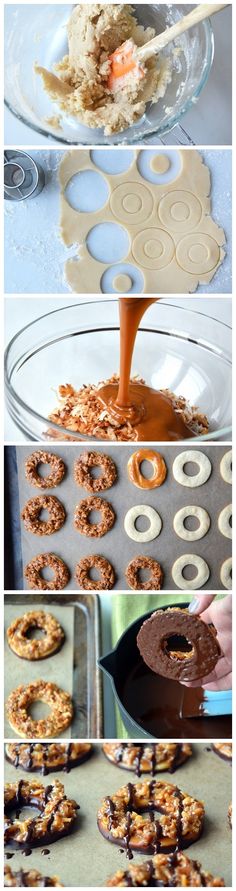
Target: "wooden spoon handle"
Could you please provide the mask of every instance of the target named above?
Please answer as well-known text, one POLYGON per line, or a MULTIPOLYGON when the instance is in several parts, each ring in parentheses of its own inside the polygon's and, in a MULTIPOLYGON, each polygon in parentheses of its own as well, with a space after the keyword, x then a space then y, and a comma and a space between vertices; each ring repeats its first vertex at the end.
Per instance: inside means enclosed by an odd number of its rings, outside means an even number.
POLYGON ((154 54, 156 54, 176 38, 193 26, 216 13, 226 8, 229 4, 211 4, 200 4, 194 8, 191 12, 161 34, 155 37, 144 46, 139 48, 134 57, 139 61, 144 62, 154 54))

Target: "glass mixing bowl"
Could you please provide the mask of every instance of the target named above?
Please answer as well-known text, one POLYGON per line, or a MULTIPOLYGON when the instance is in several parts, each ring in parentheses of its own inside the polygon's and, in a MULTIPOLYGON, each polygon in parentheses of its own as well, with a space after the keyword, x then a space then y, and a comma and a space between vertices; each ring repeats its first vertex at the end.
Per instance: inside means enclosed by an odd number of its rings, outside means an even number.
MULTIPOLYGON (((53 138, 62 143, 103 145, 108 144, 131 143, 155 133, 160 139, 179 122, 183 115, 196 101, 208 78, 214 54, 214 41, 210 20, 200 23, 181 36, 176 43, 183 50, 173 58, 173 75, 164 97, 154 105, 148 104, 145 115, 133 126, 122 132, 109 137, 105 136, 102 129, 93 129, 83 126, 74 118, 63 117, 60 122, 61 129, 56 130, 46 122, 46 118, 59 113, 57 106, 52 102, 43 89, 41 78, 33 72, 35 62, 49 69, 67 53, 66 25, 73 8, 72 4, 39 5, 35 4, 10 5, 5 4, 5 100, 8 107, 21 121, 43 135, 53 138)), ((191 5, 149 4, 133 5, 139 23, 155 28, 156 34, 161 32, 192 9, 191 5)), ((169 56, 172 45, 163 50, 169 56)), ((183 141, 181 135, 179 141, 183 141)))
MULTIPOLYGON (((64 306, 37 319, 18 332, 8 345, 5 356, 5 377, 7 406, 13 420, 29 440, 41 440, 51 438, 64 439, 67 432, 71 439, 71 431, 47 421, 49 414, 57 403, 55 391, 60 384, 70 383, 76 388, 108 378, 119 369, 119 322, 118 301, 109 299, 64 306), (50 425, 51 436, 47 433, 50 425)), ((194 438, 194 442, 230 438, 231 426, 231 329, 223 323, 198 312, 182 308, 170 301, 162 301, 150 306, 139 329, 135 345, 132 372, 141 374, 154 389, 167 388, 184 397, 209 417, 210 435, 194 438)), ((84 440, 88 438, 73 433, 73 439, 84 440)))

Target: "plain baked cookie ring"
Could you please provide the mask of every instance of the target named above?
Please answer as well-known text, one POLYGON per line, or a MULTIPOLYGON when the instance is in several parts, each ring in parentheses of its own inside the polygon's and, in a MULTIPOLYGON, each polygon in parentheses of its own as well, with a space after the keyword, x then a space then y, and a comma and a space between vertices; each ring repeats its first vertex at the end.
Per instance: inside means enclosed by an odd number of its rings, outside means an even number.
POLYGON ((24 659, 31 660, 37 660, 45 658, 58 651, 62 645, 65 637, 63 629, 57 620, 49 613, 38 610, 26 613, 16 618, 7 629, 7 639, 9 646, 15 654, 24 659), (29 631, 34 629, 39 629, 44 632, 44 636, 40 638, 30 638, 27 636, 29 631))
POLYGON ((31 683, 19 686, 12 691, 9 696, 6 705, 7 716, 9 723, 13 730, 17 732, 19 736, 29 738, 40 738, 55 737, 65 730, 71 724, 73 716, 73 706, 71 696, 55 684, 41 680, 36 680, 31 683), (47 717, 35 721, 28 713, 32 703, 37 701, 40 701, 47 704, 51 710, 47 717))
POLYGON ((42 554, 38 555, 27 564, 24 570, 24 574, 31 589, 48 590, 60 590, 66 587, 70 577, 70 574, 68 568, 62 559, 54 554, 49 553, 47 554, 42 554), (54 578, 50 580, 42 577, 41 573, 42 569, 49 567, 54 571, 54 578))
POLYGON ((73 768, 84 762, 91 755, 92 749, 92 744, 84 742, 80 743, 67 742, 63 743, 44 743, 40 742, 36 743, 14 743, 7 743, 5 749, 6 758, 14 767, 28 772, 40 772, 44 777, 52 772, 62 770, 67 773, 73 768))
POLYGON ((107 455, 100 452, 93 451, 89 452, 85 452, 75 461, 74 468, 74 478, 77 484, 84 488, 91 493, 96 493, 111 488, 116 480, 117 476, 117 470, 114 461, 107 455), (92 476, 91 471, 93 467, 99 467, 102 471, 101 475, 97 478, 92 476))
POLYGON ((32 533, 40 536, 53 534, 61 528, 65 522, 66 514, 64 507, 60 501, 55 496, 49 495, 40 495, 27 501, 21 513, 21 517, 24 523, 26 529, 32 533), (45 521, 40 519, 41 510, 46 510, 49 514, 49 520, 45 521))
POLYGON ((177 558, 172 567, 172 577, 174 582, 177 587, 184 590, 185 589, 194 590, 202 587, 209 580, 210 572, 208 565, 204 559, 198 555, 194 554, 185 554, 177 558), (186 579, 183 574, 183 570, 189 565, 194 566, 197 571, 197 575, 192 579, 186 579))
POLYGON ((139 449, 130 456, 127 465, 128 474, 132 483, 139 488, 149 490, 161 486, 165 481, 167 473, 167 468, 164 459, 160 454, 160 453, 150 449, 139 449), (143 461, 147 461, 151 463, 153 470, 153 474, 151 478, 144 477, 141 471, 141 465, 143 461))
POLYGON ((229 504, 223 508, 220 513, 218 519, 218 526, 219 530, 223 536, 232 539, 232 527, 230 524, 230 520, 232 520, 232 504, 229 504))
POLYGON ((53 784, 46 786, 36 780, 22 780, 14 783, 6 783, 4 790, 4 802, 5 824, 4 841, 5 845, 12 845, 17 848, 28 846, 33 847, 47 843, 52 843, 70 833, 77 816, 78 804, 73 800, 68 799, 64 792, 64 786, 57 779, 53 784), (36 807, 39 811, 39 815, 34 817, 18 818, 11 818, 12 812, 16 809, 27 807, 36 807))
POLYGON ((28 457, 25 462, 25 474, 26 478, 31 485, 43 489, 53 488, 60 484, 65 474, 66 469, 63 460, 58 455, 41 450, 37 450, 28 457), (51 472, 46 477, 42 477, 38 471, 39 464, 48 464, 51 468, 51 472))
POLYGON ((212 470, 212 466, 209 457, 202 452, 197 450, 186 450, 177 455, 173 463, 173 474, 176 481, 183 486, 193 488, 203 485, 209 478, 212 470), (198 465, 199 469, 198 473, 192 476, 185 473, 184 468, 185 465, 191 462, 198 465))
POLYGON ((104 798, 98 812, 98 827, 103 836, 126 850, 128 855, 133 851, 152 855, 162 851, 167 853, 184 848, 196 841, 199 837, 203 828, 204 812, 203 803, 194 799, 175 785, 153 779, 134 784, 129 783, 121 788, 110 797, 104 798))
POLYGON ((106 590, 114 588, 115 578, 115 573, 113 568, 107 559, 99 555, 89 555, 86 557, 82 558, 76 566, 75 573, 75 578, 79 586, 79 588, 89 590, 106 590), (89 571, 94 568, 99 572, 100 576, 98 580, 92 579, 89 571))
POLYGON ((187 743, 140 743, 142 744, 115 742, 117 743, 103 743, 103 749, 104 753, 108 759, 115 765, 123 769, 133 771, 139 777, 144 773, 149 773, 153 776, 157 773, 163 771, 168 771, 172 773, 187 760, 192 754, 192 747, 187 743))
POLYGON ((229 451, 224 454, 221 460, 220 465, 220 472, 223 479, 223 480, 229 484, 232 484, 232 449, 229 450, 229 451))
POLYGON ((138 556, 129 563, 125 573, 126 579, 130 588, 137 590, 160 590, 162 586, 164 574, 161 566, 154 558, 143 556, 138 556), (150 570, 150 575, 148 579, 142 582, 139 576, 140 570, 150 570))
POLYGON ((120 868, 106 883, 106 887, 112 887, 116 886, 129 887, 180 887, 187 886, 192 888, 201 887, 224 887, 224 880, 219 877, 215 877, 209 872, 202 869, 201 865, 198 861, 190 859, 181 852, 176 851, 172 855, 158 854, 148 861, 140 864, 129 864, 127 870, 120 868))
POLYGON ((220 571, 220 577, 222 585, 227 589, 230 590, 232 589, 232 557, 228 558, 222 563, 220 571))
POLYGON ((115 513, 110 503, 103 499, 95 496, 90 498, 82 500, 75 510, 74 524, 76 529, 84 536, 99 538, 103 536, 113 527, 115 520, 115 513), (89 523, 90 512, 95 511, 101 512, 102 520, 98 523, 89 523))
POLYGON ((215 631, 197 616, 191 615, 188 610, 177 608, 159 609, 144 621, 137 636, 137 645, 143 660, 153 672, 162 676, 183 682, 197 680, 210 674, 215 667, 221 654, 215 631))
POLYGON ((139 542, 148 542, 153 540, 160 534, 162 527, 162 521, 160 516, 154 508, 148 505, 135 505, 127 511, 124 522, 124 528, 128 536, 133 540, 139 542), (135 524, 136 520, 141 516, 147 517, 149 521, 149 525, 148 529, 142 532, 137 530, 135 524))
POLYGON ((52 887, 64 887, 57 876, 47 877, 43 876, 37 869, 31 869, 26 871, 21 868, 17 871, 12 871, 9 865, 4 866, 4 887, 52 887))
POLYGON ((174 515, 173 526, 176 533, 181 539, 189 541, 199 540, 207 534, 210 526, 210 517, 206 510, 197 505, 189 505, 182 508, 174 515), (196 530, 190 530, 185 527, 185 520, 190 516, 194 517, 200 522, 196 530))

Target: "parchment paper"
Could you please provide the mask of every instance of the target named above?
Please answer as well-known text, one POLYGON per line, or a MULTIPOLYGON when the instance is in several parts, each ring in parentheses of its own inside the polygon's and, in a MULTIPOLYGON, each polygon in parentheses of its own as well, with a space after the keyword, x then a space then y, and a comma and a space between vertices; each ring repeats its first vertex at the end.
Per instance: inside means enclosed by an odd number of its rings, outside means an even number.
MULTIPOLYGON (((91 538, 80 534, 73 525, 75 507, 82 499, 89 497, 89 493, 75 483, 73 476, 73 467, 75 459, 85 450, 84 446, 64 445, 45 449, 61 456, 65 462, 68 471, 60 485, 47 493, 55 494, 64 505, 67 515, 65 525, 53 535, 41 537, 26 531, 21 521, 21 534, 23 565, 27 563, 37 554, 51 551, 64 559, 71 572, 71 578, 67 588, 75 589, 74 568, 81 557, 90 554, 99 554, 107 558, 113 566, 117 576, 115 588, 121 590, 127 589, 125 570, 130 560, 138 555, 143 554, 154 557, 161 563, 164 571, 164 589, 169 590, 176 589, 171 572, 172 565, 178 556, 189 553, 196 554, 206 559, 210 569, 210 578, 203 588, 213 590, 222 589, 220 578, 220 569, 223 561, 231 555, 231 541, 219 532, 217 520, 221 509, 231 502, 231 486, 224 482, 220 474, 220 462, 224 453, 228 451, 229 446, 204 446, 200 450, 210 457, 212 465, 212 472, 208 481, 202 486, 192 489, 181 486, 173 479, 172 466, 175 456, 182 452, 186 447, 167 445, 157 447, 165 459, 168 470, 166 481, 161 487, 149 491, 139 489, 130 482, 127 472, 127 461, 139 444, 130 446, 105 444, 95 449, 111 455, 117 465, 118 479, 112 488, 99 494, 112 504, 116 514, 116 520, 112 529, 102 538, 91 538), (125 514, 130 507, 139 504, 148 504, 156 508, 162 519, 163 525, 161 533, 154 541, 141 544, 130 539, 124 529, 125 514), (176 511, 182 507, 190 504, 203 506, 207 510, 211 519, 211 526, 206 536, 198 541, 188 542, 181 539, 174 532, 173 521, 176 511)), ((33 447, 18 446, 17 457, 20 512, 28 499, 38 495, 42 491, 30 485, 26 479, 24 466, 26 457, 34 451, 33 447)))
MULTIPOLYGON (((120 868, 126 869, 128 864, 124 853, 120 854, 119 847, 105 840, 97 829, 96 822, 96 814, 102 798, 113 793, 129 781, 133 782, 138 781, 134 774, 111 765, 104 756, 97 743, 95 753, 89 761, 71 771, 68 776, 63 773, 51 774, 46 778, 41 778, 45 785, 57 777, 64 785, 67 796, 75 798, 80 805, 78 828, 74 834, 51 845, 49 855, 42 858, 40 849, 34 849, 31 856, 25 859, 20 852, 15 853, 10 863, 13 870, 36 867, 45 875, 57 874, 66 887, 100 887, 104 885, 108 877, 120 868)), ((227 811, 231 796, 231 768, 229 763, 222 760, 214 754, 209 745, 195 743, 193 757, 172 776, 168 773, 160 773, 159 777, 179 785, 182 790, 199 799, 204 801, 206 813, 205 826, 202 837, 185 851, 188 856, 201 862, 203 867, 216 875, 223 876, 226 886, 231 887, 231 840, 232 834, 227 821, 227 811)), ((23 776, 29 776, 5 762, 6 781, 15 781, 23 776)), ((144 855, 135 855, 134 863, 145 860, 144 855)))

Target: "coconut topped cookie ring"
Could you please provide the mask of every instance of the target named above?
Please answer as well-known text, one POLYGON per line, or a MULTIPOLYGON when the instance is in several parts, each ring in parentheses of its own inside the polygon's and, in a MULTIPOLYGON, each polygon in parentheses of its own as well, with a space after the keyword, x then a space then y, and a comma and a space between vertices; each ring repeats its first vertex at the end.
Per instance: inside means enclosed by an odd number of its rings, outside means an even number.
POLYGON ((170 853, 176 850, 182 850, 197 840, 202 832, 204 817, 204 807, 202 802, 195 799, 181 790, 175 785, 153 779, 135 784, 129 783, 121 788, 114 794, 103 799, 98 814, 98 827, 103 836, 113 843, 118 845, 126 850, 128 858, 133 859, 132 851, 153 855, 161 852, 170 853))
POLYGON ((30 848, 47 843, 53 843, 63 836, 68 835, 72 829, 76 819, 79 806, 76 801, 68 799, 64 792, 64 786, 57 780, 52 784, 45 786, 37 780, 21 781, 13 783, 6 783, 4 791, 4 803, 5 823, 4 844, 19 848, 30 844, 30 848), (39 815, 35 817, 14 817, 14 811, 25 808, 37 808, 39 815))
POLYGON ((137 643, 141 656, 150 669, 159 675, 180 681, 193 681, 206 676, 213 670, 221 654, 214 627, 209 626, 197 616, 191 615, 187 610, 176 608, 170 608, 165 610, 158 610, 148 619, 142 625, 137 637, 137 643))

